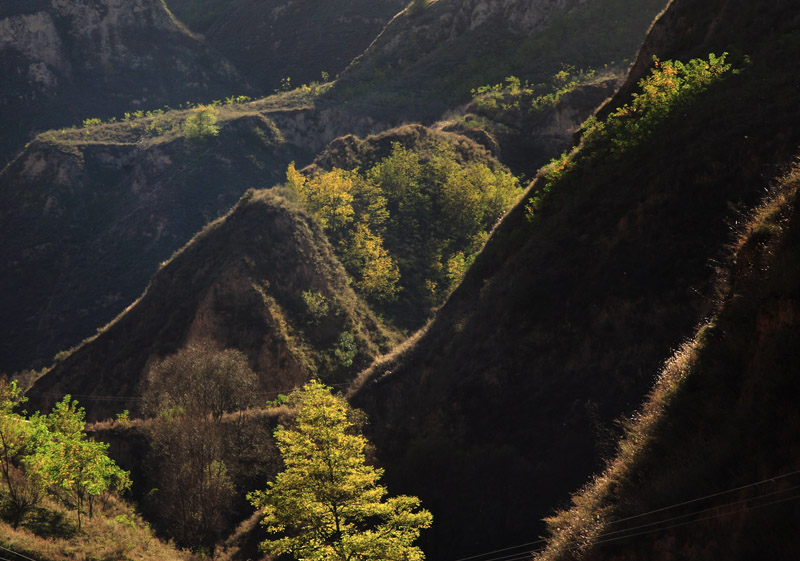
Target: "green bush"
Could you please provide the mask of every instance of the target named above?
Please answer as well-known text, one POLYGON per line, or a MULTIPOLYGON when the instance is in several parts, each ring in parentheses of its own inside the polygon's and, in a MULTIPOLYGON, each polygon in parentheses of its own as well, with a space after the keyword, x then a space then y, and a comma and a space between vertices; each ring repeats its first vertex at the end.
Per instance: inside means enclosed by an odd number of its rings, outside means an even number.
POLYGON ((188 141, 195 143, 201 143, 219 134, 219 127, 216 125, 217 121, 217 109, 213 106, 200 105, 194 109, 192 114, 185 120, 183 130, 188 141))

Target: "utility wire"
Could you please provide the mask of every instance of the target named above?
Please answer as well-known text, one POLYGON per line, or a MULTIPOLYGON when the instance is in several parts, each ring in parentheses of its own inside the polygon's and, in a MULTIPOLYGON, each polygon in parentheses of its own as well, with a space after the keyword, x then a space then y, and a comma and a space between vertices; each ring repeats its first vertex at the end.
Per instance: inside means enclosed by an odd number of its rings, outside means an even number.
POLYGON ((800 474, 800 469, 792 472, 766 479, 753 483, 723 491, 675 504, 640 514, 620 519, 609 523, 608 525, 615 524, 642 517, 674 508, 716 497, 748 488, 795 475, 800 474))
MULTIPOLYGON (((125 396, 103 395, 75 394, 71 393, 69 394, 73 399, 88 401, 134 401, 141 400, 142 396, 125 396)), ((276 396, 282 393, 288 393, 297 388, 295 387, 273 390, 266 392, 253 392, 251 395, 263 397, 269 397, 276 396)), ((36 397, 61 398, 67 394, 62 394, 50 392, 43 393, 39 392, 29 392, 24 395, 36 397)), ((325 384, 330 387, 347 387, 351 384, 346 382, 344 383, 325 384)))
POLYGON ((715 506, 685 514, 641 525, 610 532, 605 532, 595 537, 604 537, 658 525, 684 518, 690 517, 724 508, 781 494, 800 489, 800 485, 768 493, 715 506))
MULTIPOLYGON (((37 561, 27 556, 16 551, 10 549, 1 545, 0 544, 0 549, 11 553, 29 561, 37 561)), ((10 561, 1 557, 0 556, 0 560, 6 561, 10 561)))
MULTIPOLYGON (((612 542, 688 525, 735 514, 746 512, 793 500, 800 499, 800 493, 791 497, 784 498, 753 506, 716 514, 667 526, 649 529, 641 532, 608 538, 607 536, 621 532, 626 532, 650 526, 651 524, 630 528, 620 531, 602 534, 595 536, 590 544, 592 546, 604 543, 612 542), (596 539, 605 537, 607 539, 596 539)), ((532 555, 546 550, 546 545, 526 551, 497 558, 491 558, 483 561, 521 561, 530 560, 532 555)), ((793 490, 800 487, 799 486, 745 500, 737 501, 709 509, 699 511, 680 517, 659 521, 657 525, 687 516, 695 515, 752 500, 756 500, 793 490)), ((541 540, 533 543, 540 543, 546 540, 541 540)), ((578 547, 572 547, 573 552, 578 547)))
MULTIPOLYGON (((641 535, 673 528, 687 525, 704 521, 731 515, 750 511, 800 498, 800 494, 791 497, 775 500, 764 504, 747 507, 733 511, 722 513, 680 523, 661 528, 657 528, 646 531, 624 536, 620 536, 598 541, 593 541, 592 545, 620 540, 641 535)), ((721 508, 728 505, 722 505, 721 508)))
MULTIPOLYGON (((796 470, 791 472, 752 483, 711 494, 663 507, 643 513, 613 521, 607 523, 608 526, 640 518, 671 509, 731 493, 766 483, 775 481, 799 474, 800 470, 796 470)), ((595 537, 600 538, 656 525, 726 507, 783 493, 800 488, 800 486, 794 486, 787 489, 772 492, 747 499, 740 500, 651 523, 601 534, 595 537)), ((546 543, 546 539, 538 540, 457 559, 453 561, 468 561, 529 546, 546 543)), ((525 559, 531 554, 542 550, 533 549, 525 553, 511 553, 503 556, 486 558, 480 561, 519 561, 518 556, 523 555, 525 559)), ((663 528, 656 528, 649 531, 656 531, 669 528, 674 526, 663 528)), ((800 497, 799 496, 776 501, 780 502, 800 497)), ((694 520, 678 524, 683 525, 694 522, 694 520)), ((613 539, 621 539, 629 536, 621 536, 613 539)), ((768 503, 755 508, 776 503, 768 503)), ((717 516, 727 515, 726 512, 717 516)), ((709 518, 704 518, 697 521, 705 520, 709 518)))

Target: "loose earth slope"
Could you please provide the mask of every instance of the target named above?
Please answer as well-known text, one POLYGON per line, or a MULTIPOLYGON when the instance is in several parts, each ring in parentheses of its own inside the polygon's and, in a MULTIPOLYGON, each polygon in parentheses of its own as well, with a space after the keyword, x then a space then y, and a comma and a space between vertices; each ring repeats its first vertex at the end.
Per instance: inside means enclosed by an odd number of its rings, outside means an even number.
POLYGON ((352 292, 347 277, 315 222, 283 199, 266 191, 249 191, 227 216, 210 224, 196 238, 159 269, 142 297, 101 331, 62 360, 36 382, 29 394, 34 408, 46 406, 69 392, 84 403, 89 419, 101 419, 127 408, 135 408, 140 382, 151 362, 174 352, 192 341, 207 341, 221 349, 236 348, 245 353, 259 377, 259 391, 274 398, 278 392, 286 392, 315 374, 331 384, 346 381, 353 369, 361 367, 396 340, 352 292), (326 305, 323 310, 310 308, 302 293, 320 294, 326 305), (338 358, 337 349, 351 354, 352 367, 338 358), (343 333, 351 334, 349 346, 342 342, 343 333))

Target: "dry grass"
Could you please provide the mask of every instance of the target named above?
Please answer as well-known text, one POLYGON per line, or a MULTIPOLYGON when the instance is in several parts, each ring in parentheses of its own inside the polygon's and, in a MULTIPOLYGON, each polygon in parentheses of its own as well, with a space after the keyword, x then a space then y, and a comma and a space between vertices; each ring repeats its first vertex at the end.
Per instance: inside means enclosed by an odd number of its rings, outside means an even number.
POLYGON ((427 332, 433 320, 431 319, 421 328, 401 343, 397 345, 389 352, 375 359, 370 366, 359 373, 350 385, 346 393, 346 398, 349 399, 361 390, 364 385, 371 381, 376 381, 391 375, 393 370, 409 352, 413 349, 416 344, 427 332))
POLYGON ((29 515, 21 527, 16 530, 6 523, 0 523, 0 545, 7 550, 43 561, 79 561, 94 560, 121 561, 125 560, 136 561, 189 561, 195 559, 189 552, 178 550, 156 538, 148 525, 133 510, 130 506, 118 498, 112 496, 96 502, 93 518, 84 518, 81 531, 77 530, 74 513, 50 501, 37 511, 29 515))
MULTIPOLYGON (((707 407, 714 412, 736 409, 722 400, 723 405, 710 403, 711 398, 702 394, 698 397, 697 380, 688 388, 696 374, 717 391, 730 390, 735 378, 732 372, 716 373, 718 355, 726 349, 718 343, 720 331, 731 338, 731 322, 741 321, 741 315, 758 308, 758 286, 763 284, 762 275, 769 269, 774 276, 783 272, 771 259, 778 250, 792 216, 800 186, 800 165, 796 165, 768 194, 764 202, 756 207, 736 233, 729 275, 721 275, 719 281, 722 298, 716 315, 697 329, 694 339, 684 344, 665 365, 641 410, 625 423, 625 435, 619 443, 617 453, 603 472, 572 497, 572 507, 547 519, 549 537, 546 550, 534 558, 541 561, 581 558, 592 550, 599 536, 620 528, 610 526, 621 516, 628 516, 643 495, 659 485, 653 477, 646 485, 651 489, 643 489, 642 474, 659 465, 661 485, 687 477, 686 471, 700 477, 714 460, 707 460, 695 449, 676 453, 686 456, 672 467, 663 462, 664 446, 659 440, 672 431, 671 425, 679 421, 672 407, 682 403, 681 414, 691 414, 693 407, 707 407)), ((703 451, 709 458, 724 457, 719 451, 724 449, 727 443, 714 441, 720 435, 710 435, 703 443, 703 451)), ((700 427, 701 415, 695 411, 695 419, 700 427)), ((715 420, 722 424, 729 422, 723 417, 715 420)))

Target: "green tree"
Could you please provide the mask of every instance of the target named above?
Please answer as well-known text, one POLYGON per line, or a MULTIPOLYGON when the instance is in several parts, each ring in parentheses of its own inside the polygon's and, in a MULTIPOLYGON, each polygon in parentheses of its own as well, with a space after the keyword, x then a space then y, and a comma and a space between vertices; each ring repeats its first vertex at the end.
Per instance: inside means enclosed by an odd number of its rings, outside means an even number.
POLYGON ((275 434, 277 445, 283 457, 285 468, 268 486, 267 490, 250 493, 247 498, 265 514, 262 523, 273 536, 261 544, 262 550, 275 554, 289 553, 300 561, 370 561, 418 561, 424 559, 424 553, 413 544, 422 529, 430 526, 432 517, 429 511, 420 509, 419 499, 411 496, 386 497, 387 489, 378 483, 383 470, 366 465, 364 450, 367 440, 355 432, 355 413, 343 398, 333 396, 329 388, 313 380, 290 396, 290 403, 299 409, 291 428, 279 428, 275 434))
POLYGON ((77 512, 78 529, 81 529, 81 520, 84 504, 88 502, 91 517, 93 498, 106 490, 113 487, 120 491, 129 487, 131 483, 128 473, 117 466, 107 455, 108 444, 89 439, 85 432, 84 410, 66 394, 61 402, 57 403, 50 414, 44 417, 34 416, 30 422, 39 429, 36 443, 30 462, 34 468, 38 477, 50 487, 60 491, 60 497, 66 504, 74 506, 77 512))
POLYGON ((188 117, 184 123, 184 133, 187 139, 195 144, 200 143, 213 136, 217 136, 220 128, 216 125, 217 121, 217 111, 215 107, 211 106, 200 105, 193 110, 192 114, 188 117))
POLYGON ((13 411, 19 405, 26 400, 15 382, 2 378, 0 382, 0 472, 7 491, 3 499, 3 513, 9 517, 14 527, 18 527, 24 515, 39 503, 44 494, 43 484, 28 467, 27 459, 31 453, 34 439, 34 427, 21 416, 13 411))

